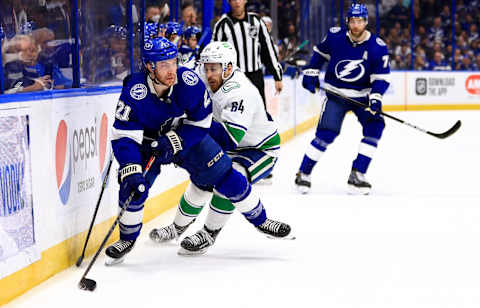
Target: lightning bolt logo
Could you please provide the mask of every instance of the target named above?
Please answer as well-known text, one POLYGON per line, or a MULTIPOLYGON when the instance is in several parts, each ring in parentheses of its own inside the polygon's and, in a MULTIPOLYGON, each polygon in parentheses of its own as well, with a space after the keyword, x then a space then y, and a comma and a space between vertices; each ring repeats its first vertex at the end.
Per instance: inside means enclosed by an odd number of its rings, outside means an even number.
POLYGON ((338 62, 335 68, 336 77, 341 80, 343 81, 350 82, 354 82, 362 78, 365 72, 365 69, 362 63, 363 59, 359 60, 345 60, 338 62), (349 77, 351 78, 345 78, 350 75, 355 69, 360 68, 360 71, 357 76, 349 77))

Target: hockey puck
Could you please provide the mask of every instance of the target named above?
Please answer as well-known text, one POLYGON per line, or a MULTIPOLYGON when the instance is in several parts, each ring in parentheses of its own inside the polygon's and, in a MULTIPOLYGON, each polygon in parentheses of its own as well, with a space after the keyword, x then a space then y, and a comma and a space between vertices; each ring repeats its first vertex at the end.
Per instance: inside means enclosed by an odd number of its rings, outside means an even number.
POLYGON ((91 279, 86 278, 82 278, 78 285, 81 290, 83 290, 94 291, 96 287, 96 281, 95 281, 91 279))

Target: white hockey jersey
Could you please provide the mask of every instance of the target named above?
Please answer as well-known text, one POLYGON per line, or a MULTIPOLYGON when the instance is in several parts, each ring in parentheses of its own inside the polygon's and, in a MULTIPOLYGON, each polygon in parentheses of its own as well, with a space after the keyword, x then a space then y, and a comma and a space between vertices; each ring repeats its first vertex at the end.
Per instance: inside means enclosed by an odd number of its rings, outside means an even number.
POLYGON ((215 93, 211 93, 211 97, 213 102, 213 119, 222 124, 232 140, 237 144, 237 150, 252 148, 261 150, 274 157, 278 157, 278 151, 280 147, 280 139, 275 122, 271 118, 267 117, 264 107, 262 98, 258 90, 245 75, 238 67, 232 74, 215 93))

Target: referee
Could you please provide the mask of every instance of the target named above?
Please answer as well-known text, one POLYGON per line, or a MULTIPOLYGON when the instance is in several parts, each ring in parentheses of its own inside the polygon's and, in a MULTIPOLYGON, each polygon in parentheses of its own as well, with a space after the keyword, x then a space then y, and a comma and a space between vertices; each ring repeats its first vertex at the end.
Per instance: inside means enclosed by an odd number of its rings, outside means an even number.
POLYGON ((214 26, 213 37, 213 41, 227 41, 233 45, 237 53, 237 63, 240 68, 258 89, 262 97, 266 109, 265 101, 264 80, 263 74, 261 69, 262 61, 268 70, 274 76, 276 93, 280 93, 282 89, 282 69, 273 43, 265 24, 256 13, 246 12, 246 0, 228 0, 232 10, 227 14, 223 14, 214 26))

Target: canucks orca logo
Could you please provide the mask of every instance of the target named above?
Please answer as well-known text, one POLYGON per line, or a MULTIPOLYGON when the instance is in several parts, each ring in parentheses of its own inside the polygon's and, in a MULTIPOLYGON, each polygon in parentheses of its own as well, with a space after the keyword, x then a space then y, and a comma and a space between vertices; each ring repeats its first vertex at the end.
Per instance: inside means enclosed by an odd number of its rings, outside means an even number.
POLYGON ((359 60, 343 60, 337 63, 335 67, 335 74, 337 78, 343 81, 348 82, 353 82, 357 81, 362 78, 365 73, 365 68, 362 63, 363 59, 359 60))
POLYGON ((56 168, 57 188, 59 189, 59 193, 61 201, 64 205, 67 203, 69 197, 70 191, 72 170, 71 157, 69 152, 70 148, 68 140, 68 129, 66 124, 63 119, 59 124, 57 131, 56 142, 56 168))

